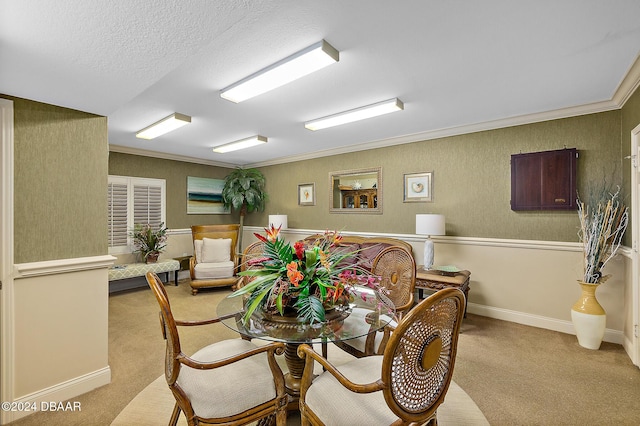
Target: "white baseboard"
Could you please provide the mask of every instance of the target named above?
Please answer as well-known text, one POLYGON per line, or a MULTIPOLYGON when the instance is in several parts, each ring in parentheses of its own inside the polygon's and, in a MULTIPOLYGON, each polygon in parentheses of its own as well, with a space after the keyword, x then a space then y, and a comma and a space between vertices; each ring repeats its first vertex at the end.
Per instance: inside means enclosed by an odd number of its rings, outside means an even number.
MULTIPOLYGON (((20 406, 20 404, 29 404, 30 406, 34 404, 38 411, 49 403, 57 403, 69 400, 75 397, 107 384, 111 383, 111 375, 110 366, 50 387, 18 398, 14 402, 20 406)), ((34 411, 3 411, 2 425, 8 423, 29 415, 34 411)))
MULTIPOLYGON (((496 319, 513 322, 521 324, 560 332, 575 335, 575 330, 571 321, 566 321, 515 311, 482 305, 474 303, 468 303, 468 310, 469 313, 496 319)), ((604 341, 623 345, 625 340, 624 335, 620 330, 605 329, 604 341)))

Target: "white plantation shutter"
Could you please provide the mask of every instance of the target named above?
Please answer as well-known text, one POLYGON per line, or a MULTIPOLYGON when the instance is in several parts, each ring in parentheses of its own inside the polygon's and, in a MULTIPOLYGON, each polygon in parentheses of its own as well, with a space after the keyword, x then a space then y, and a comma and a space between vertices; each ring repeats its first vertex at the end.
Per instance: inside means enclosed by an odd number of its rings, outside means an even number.
POLYGON ((109 252, 113 254, 131 252, 129 232, 133 230, 136 224, 141 225, 150 224, 154 229, 158 229, 161 223, 166 223, 165 192, 166 182, 162 179, 139 178, 109 175, 108 180, 108 232, 109 252))
POLYGON ((110 182, 108 185, 108 247, 127 246, 127 233, 128 229, 127 212, 128 188, 127 183, 114 183, 110 182))
POLYGON ((134 210, 133 214, 134 218, 134 225, 138 224, 143 225, 147 224, 151 225, 153 229, 158 229, 163 220, 162 207, 162 188, 157 185, 140 185, 134 184, 133 188, 134 200, 134 210))

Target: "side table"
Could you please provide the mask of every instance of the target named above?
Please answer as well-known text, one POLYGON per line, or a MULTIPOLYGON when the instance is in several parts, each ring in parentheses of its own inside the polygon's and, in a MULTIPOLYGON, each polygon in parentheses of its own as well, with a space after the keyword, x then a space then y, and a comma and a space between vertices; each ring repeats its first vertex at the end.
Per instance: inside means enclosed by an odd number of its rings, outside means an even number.
POLYGON ((416 282, 415 286, 418 290, 419 299, 423 299, 423 289, 435 291, 447 288, 459 288, 465 295, 465 309, 464 316, 466 317, 470 277, 471 273, 467 270, 463 270, 453 274, 444 273, 437 270, 426 270, 421 265, 417 267, 416 274, 416 282))
POLYGON ((186 255, 188 256, 183 256, 175 257, 174 259, 178 261, 180 265, 180 271, 187 270, 189 270, 190 266, 189 265, 190 258, 193 257, 190 255, 186 255))

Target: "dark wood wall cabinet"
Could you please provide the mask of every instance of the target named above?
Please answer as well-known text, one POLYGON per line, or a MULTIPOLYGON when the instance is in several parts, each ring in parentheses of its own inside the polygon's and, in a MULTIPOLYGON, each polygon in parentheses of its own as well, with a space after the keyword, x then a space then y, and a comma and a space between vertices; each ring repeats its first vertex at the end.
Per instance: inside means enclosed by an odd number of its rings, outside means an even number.
POLYGON ((576 201, 576 170, 578 153, 576 148, 511 155, 511 209, 515 211, 530 210, 573 210, 577 208, 576 201))

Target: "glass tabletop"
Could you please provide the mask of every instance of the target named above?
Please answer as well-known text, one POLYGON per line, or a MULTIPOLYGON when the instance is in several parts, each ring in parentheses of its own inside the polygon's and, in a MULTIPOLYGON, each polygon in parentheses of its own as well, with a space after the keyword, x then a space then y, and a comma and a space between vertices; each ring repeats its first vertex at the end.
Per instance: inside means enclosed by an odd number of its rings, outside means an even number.
POLYGON ((311 343, 328 342, 358 338, 381 329, 395 318, 395 310, 390 301, 382 303, 373 290, 363 287, 358 287, 355 292, 353 301, 347 307, 337 307, 327 312, 325 322, 311 324, 299 321, 296 317, 284 317, 277 315, 269 315, 259 310, 255 311, 246 324, 241 321, 244 314, 243 296, 227 297, 218 304, 217 313, 219 317, 227 317, 222 322, 228 327, 244 335, 260 339, 290 343, 311 343))

